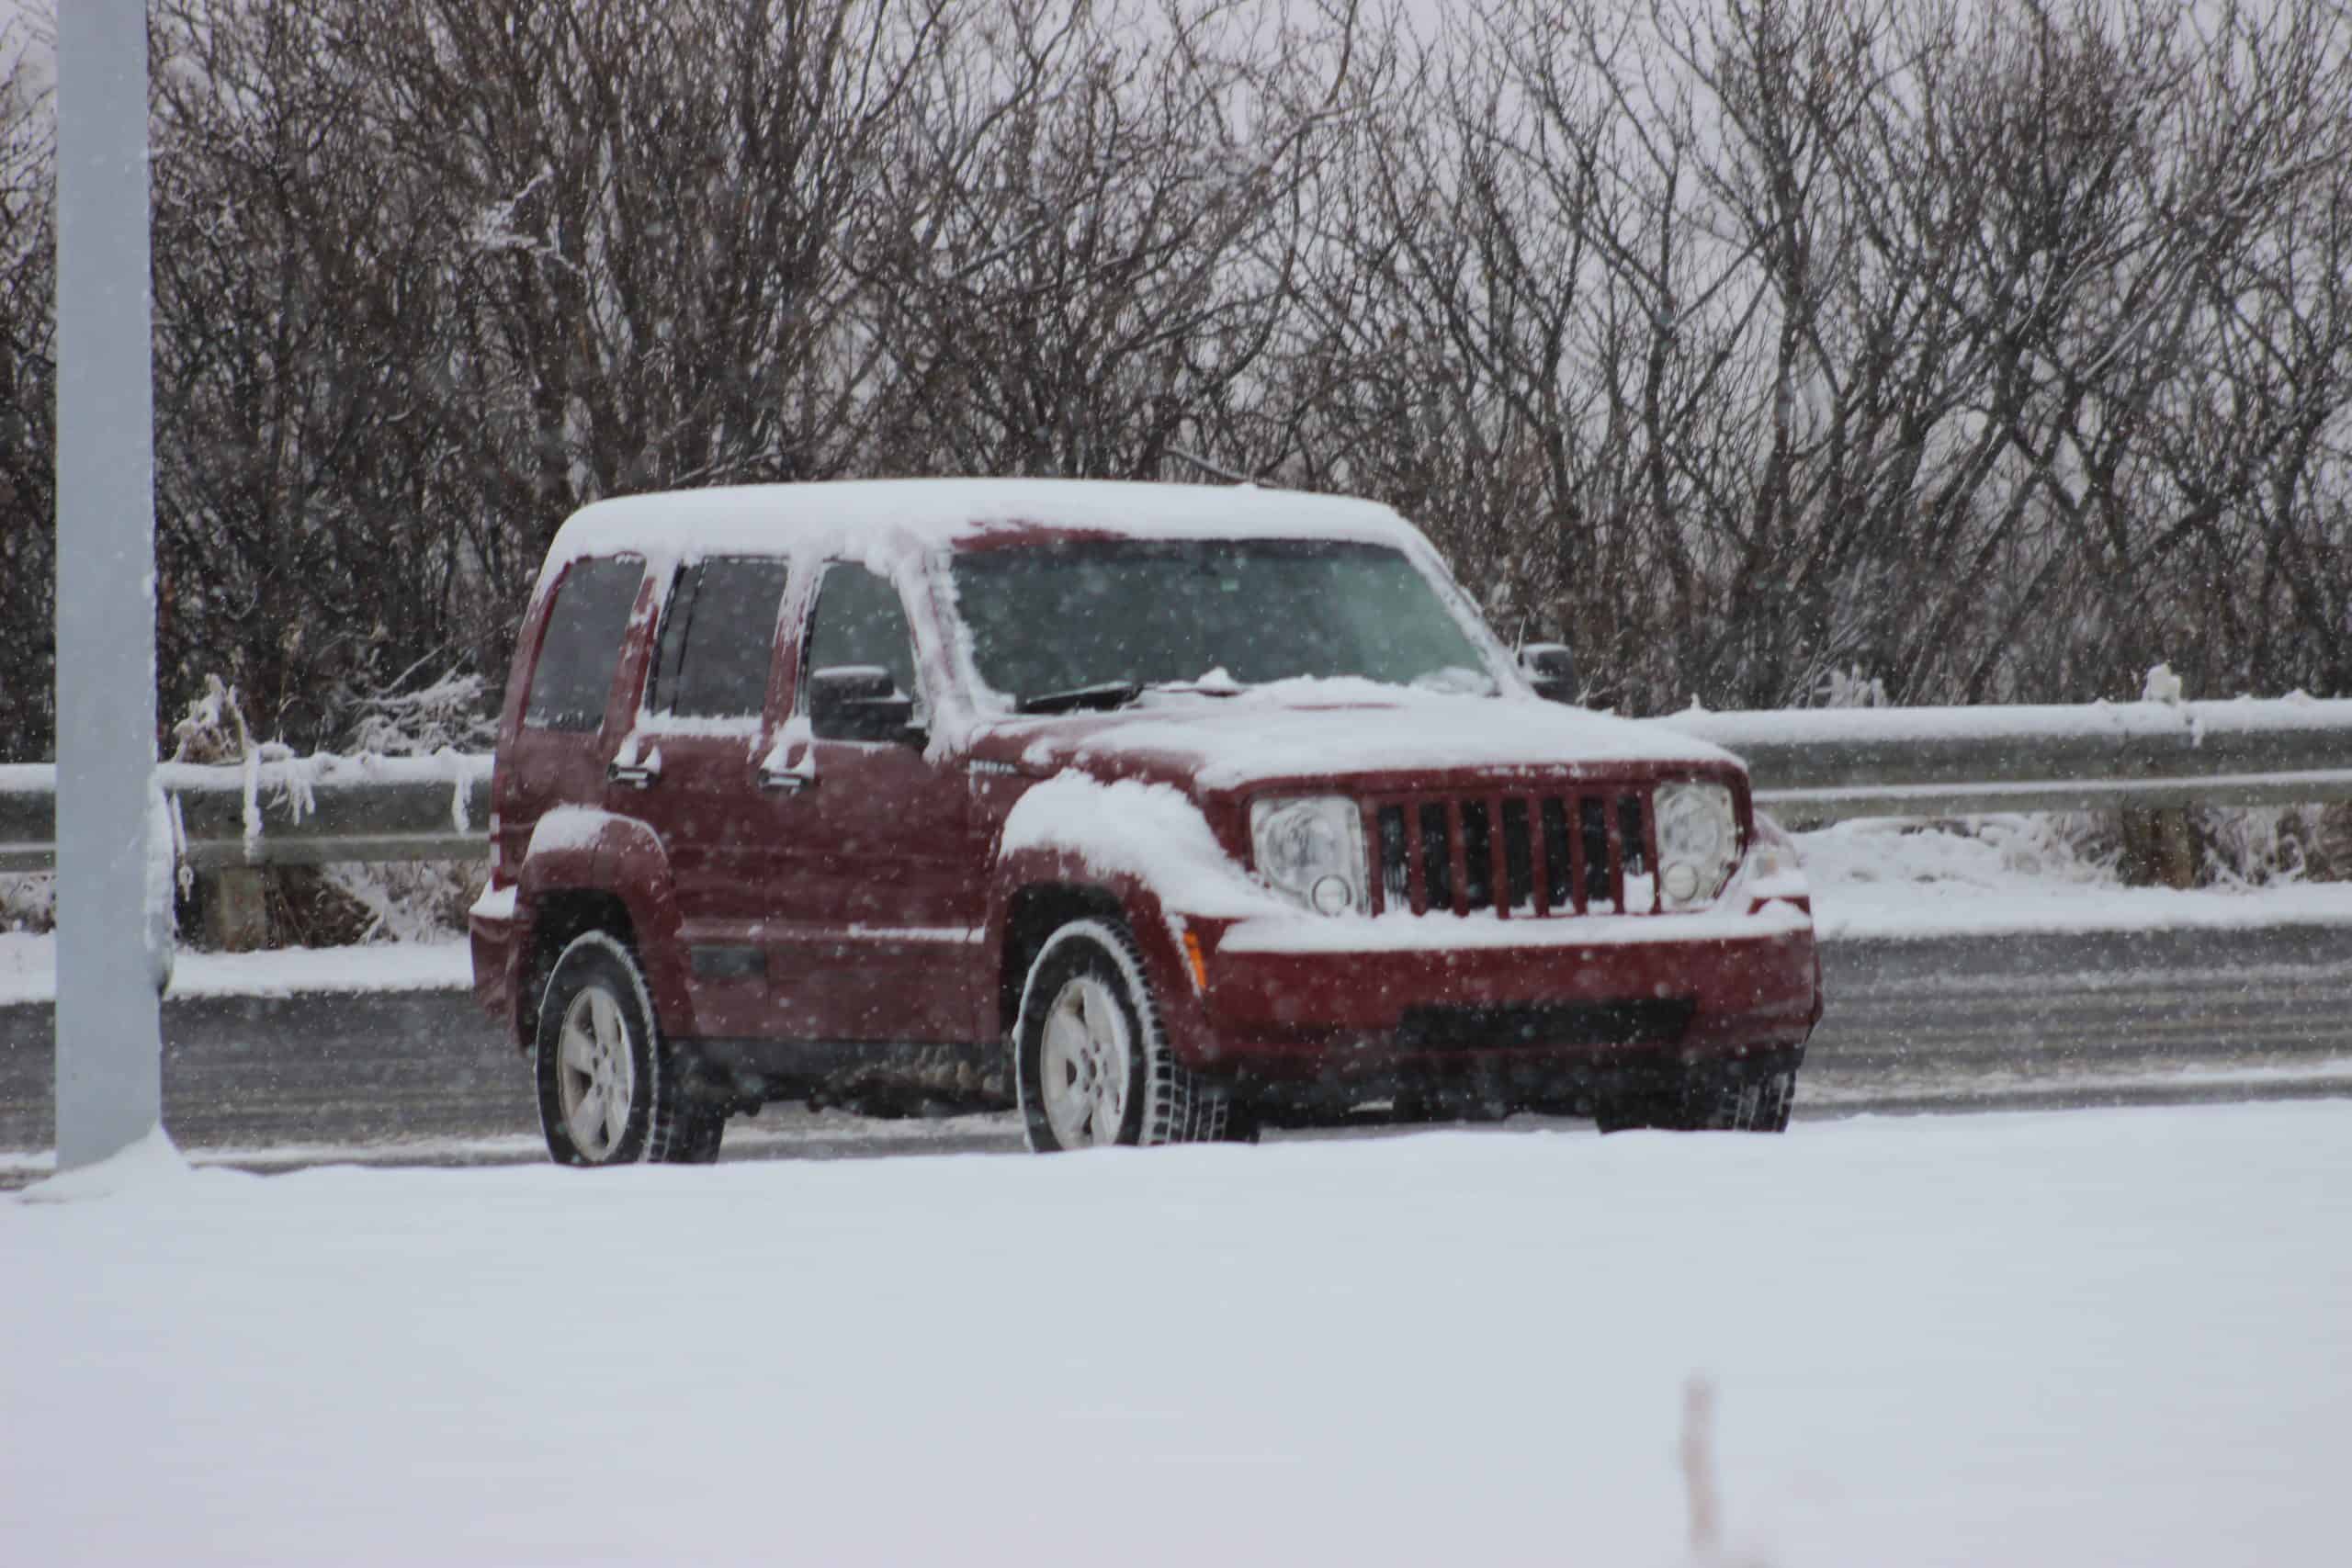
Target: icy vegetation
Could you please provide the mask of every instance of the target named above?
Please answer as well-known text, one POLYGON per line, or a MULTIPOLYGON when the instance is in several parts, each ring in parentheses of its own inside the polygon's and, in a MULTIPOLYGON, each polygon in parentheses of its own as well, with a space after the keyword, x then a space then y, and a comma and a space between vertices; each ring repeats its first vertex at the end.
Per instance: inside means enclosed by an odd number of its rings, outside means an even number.
POLYGON ((45 932, 54 928, 56 904, 56 877, 51 872, 9 874, 0 874, 0 933, 45 932))

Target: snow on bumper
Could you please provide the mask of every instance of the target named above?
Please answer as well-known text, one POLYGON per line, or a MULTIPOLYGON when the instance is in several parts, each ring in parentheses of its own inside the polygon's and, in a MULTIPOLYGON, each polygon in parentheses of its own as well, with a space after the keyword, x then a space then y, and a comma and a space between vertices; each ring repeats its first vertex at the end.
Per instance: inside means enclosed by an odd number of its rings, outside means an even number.
POLYGON ((1751 914, 1523 919, 1394 915, 1367 919, 1269 919, 1191 922, 1202 951, 1200 1062, 1279 1075, 1328 1073, 1337 1057, 1358 1063, 1508 1055, 1592 1059, 1668 1051, 1693 1061, 1802 1047, 1820 1014, 1819 972, 1810 914, 1792 903, 1771 901, 1751 914))
POLYGON ((469 910, 469 934, 472 972, 472 993, 477 1005, 513 1032, 516 1028, 515 988, 517 903, 516 889, 510 887, 486 891, 469 910))
POLYGON ((1687 915, 1590 916, 1503 919, 1484 912, 1471 916, 1393 914, 1365 919, 1327 919, 1299 916, 1243 919, 1227 925, 1218 948, 1222 953, 1356 954, 1506 950, 1533 952, 1588 947, 1677 946, 1795 932, 1812 935, 1811 915, 1793 904, 1777 900, 1745 917, 1720 910, 1687 915))

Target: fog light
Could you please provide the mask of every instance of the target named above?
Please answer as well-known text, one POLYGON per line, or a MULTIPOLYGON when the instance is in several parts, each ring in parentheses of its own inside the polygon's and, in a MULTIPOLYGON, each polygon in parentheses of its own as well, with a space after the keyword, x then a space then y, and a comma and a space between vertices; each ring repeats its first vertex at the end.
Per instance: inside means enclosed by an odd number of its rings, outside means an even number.
POLYGON ((1338 915, 1349 909, 1352 904, 1352 890, 1346 879, 1337 874, 1327 874, 1314 883, 1310 894, 1312 905, 1317 911, 1328 916, 1338 915))
POLYGON ((1678 902, 1687 902, 1698 892, 1701 878, 1698 869, 1690 863, 1679 861, 1667 865, 1663 872, 1663 889, 1668 897, 1678 902))

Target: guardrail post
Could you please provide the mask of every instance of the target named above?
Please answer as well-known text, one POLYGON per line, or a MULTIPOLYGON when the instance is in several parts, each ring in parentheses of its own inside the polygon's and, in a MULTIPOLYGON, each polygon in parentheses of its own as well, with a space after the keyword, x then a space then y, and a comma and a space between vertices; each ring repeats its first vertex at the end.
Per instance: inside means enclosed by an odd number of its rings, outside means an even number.
POLYGON ((260 868, 234 867, 198 874, 198 899, 201 908, 206 944, 221 952, 251 952, 269 946, 268 877, 260 868))
POLYGON ((2120 812, 2123 853, 2120 869, 2126 881, 2133 885, 2188 888, 2195 885, 2196 863, 2194 838, 2186 808, 2126 808, 2120 812))
POLYGON ((2175 808, 2159 813, 2157 824, 2157 861, 2160 875, 2166 886, 2179 890, 2194 886, 2196 869, 2193 837, 2187 808, 2175 808))

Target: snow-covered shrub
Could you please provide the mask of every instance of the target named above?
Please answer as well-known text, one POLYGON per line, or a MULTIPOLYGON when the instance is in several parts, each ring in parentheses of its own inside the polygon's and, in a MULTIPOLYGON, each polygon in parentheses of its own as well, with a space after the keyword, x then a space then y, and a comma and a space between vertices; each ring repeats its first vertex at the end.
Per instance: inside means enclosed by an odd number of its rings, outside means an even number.
POLYGON ((2117 847, 2102 838, 2090 814, 2001 814, 1937 820, 1889 818, 1854 819, 1801 836, 1801 853, 1808 875, 1817 888, 1841 884, 1950 883, 1997 887, 2015 886, 2020 877, 2084 885, 2117 880, 2117 847))
POLYGON ((225 683, 219 675, 207 673, 205 692, 188 703, 185 715, 172 727, 175 748, 171 761, 200 764, 241 763, 253 754, 266 761, 290 760, 294 754, 290 748, 273 742, 254 743, 242 707, 237 687, 225 683))
POLYGON ((383 863, 336 863, 319 867, 323 882, 363 914, 356 929, 343 939, 353 942, 446 941, 465 932, 467 911, 481 891, 486 871, 482 862, 467 860, 383 863))
MULTIPOLYGON (((1935 882, 1998 886, 2023 877, 2055 883, 2106 884, 2159 880, 2161 869, 2143 829, 2135 840, 2123 811, 2009 814, 1941 819, 1864 818, 1802 836, 1804 862, 1816 886, 1838 883, 1935 882)), ((2246 888, 2313 881, 2352 880, 2352 806, 2199 809, 2188 814, 2199 886, 2246 888)))
POLYGON ((496 717, 485 709, 486 681, 480 675, 451 671, 429 685, 413 692, 385 692, 360 699, 347 745, 353 753, 394 756, 429 755, 444 750, 489 750, 496 741, 496 717))
MULTIPOLYGON (((445 940, 464 931, 466 909, 479 891, 483 867, 475 860, 383 864, 349 863, 313 867, 266 867, 269 939, 273 945, 331 946, 378 941, 445 940)), ((494 740, 494 724, 482 711, 485 684, 480 677, 452 673, 418 691, 373 694, 360 700, 350 732, 350 748, 361 755, 413 756, 489 748, 494 740)), ((204 691, 174 726, 175 761, 213 764, 292 760, 294 752, 280 742, 254 740, 235 687, 209 674, 204 691)), ((205 891, 191 887, 184 917, 200 917, 205 891)), ((182 930, 200 935, 206 925, 200 918, 186 918, 182 930)))
POLYGON ((0 933, 10 931, 41 933, 53 930, 56 917, 56 879, 53 873, 0 874, 0 933))
POLYGON ((1882 678, 1865 676, 1859 668, 1830 669, 1815 688, 1815 705, 1825 708, 1883 707, 1893 705, 1882 678))
MULTIPOLYGON (((340 863, 322 867, 325 884, 365 914, 354 941, 422 941, 445 939, 465 931, 465 912, 480 890, 484 867, 474 860, 380 864, 340 863)), ((349 734, 349 750, 360 755, 411 756, 491 750, 496 740, 496 717, 487 707, 487 682, 481 675, 453 671, 417 691, 388 691, 361 698, 349 734)))
POLYGON ((2203 808, 2191 812, 2190 820, 2199 852, 2199 882, 2219 886, 2256 886, 2299 882, 2352 880, 2352 807, 2339 804, 2264 807, 2203 808))

